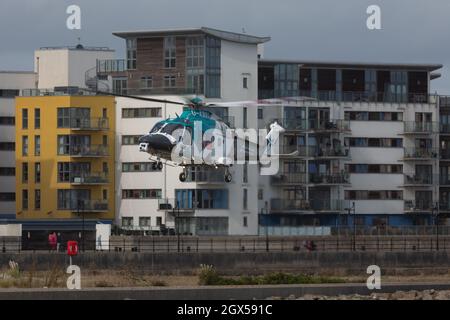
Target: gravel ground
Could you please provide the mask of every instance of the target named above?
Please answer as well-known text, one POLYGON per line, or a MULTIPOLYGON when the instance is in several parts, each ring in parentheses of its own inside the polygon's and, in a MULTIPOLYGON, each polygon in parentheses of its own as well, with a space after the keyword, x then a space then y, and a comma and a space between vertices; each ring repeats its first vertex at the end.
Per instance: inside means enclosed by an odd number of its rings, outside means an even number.
POLYGON ((400 291, 393 293, 372 293, 371 295, 367 296, 355 294, 355 295, 326 296, 306 295, 302 297, 289 296, 288 298, 274 297, 269 298, 268 300, 450 300, 450 290, 444 291, 428 290, 423 291, 400 291))

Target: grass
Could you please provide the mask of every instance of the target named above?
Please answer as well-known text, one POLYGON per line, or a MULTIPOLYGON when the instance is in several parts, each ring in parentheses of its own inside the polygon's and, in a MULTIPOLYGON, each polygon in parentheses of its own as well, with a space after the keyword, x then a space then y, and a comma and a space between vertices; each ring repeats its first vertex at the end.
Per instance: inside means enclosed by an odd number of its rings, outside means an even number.
POLYGON ((224 286, 229 285, 269 285, 292 284, 306 284, 343 283, 346 281, 340 278, 300 274, 291 274, 279 272, 269 274, 261 276, 251 276, 229 277, 220 276, 214 268, 213 266, 202 265, 199 274, 199 285, 209 286, 210 285, 220 285, 224 286))

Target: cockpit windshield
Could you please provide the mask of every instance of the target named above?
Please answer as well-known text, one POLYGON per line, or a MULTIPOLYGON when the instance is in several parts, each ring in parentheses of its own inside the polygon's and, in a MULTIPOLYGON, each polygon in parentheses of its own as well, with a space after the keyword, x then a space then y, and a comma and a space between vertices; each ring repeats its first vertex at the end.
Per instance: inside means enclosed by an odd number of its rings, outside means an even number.
POLYGON ((152 133, 156 133, 160 130, 164 123, 163 122, 159 122, 151 129, 150 134, 152 133))
POLYGON ((165 133, 171 135, 172 135, 173 132, 178 129, 183 129, 183 126, 181 124, 169 123, 162 128, 161 133, 165 133))

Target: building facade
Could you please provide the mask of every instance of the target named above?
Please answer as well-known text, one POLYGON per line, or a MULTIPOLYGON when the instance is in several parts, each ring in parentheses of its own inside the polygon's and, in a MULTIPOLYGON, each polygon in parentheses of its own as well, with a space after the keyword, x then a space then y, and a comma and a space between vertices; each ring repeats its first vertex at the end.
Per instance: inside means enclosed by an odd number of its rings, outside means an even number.
POLYGON ((95 224, 100 221, 111 224, 114 219, 115 209, 114 193, 115 179, 114 169, 115 141, 115 102, 113 97, 95 96, 83 91, 66 95, 45 91, 45 95, 23 96, 16 98, 16 139, 17 143, 16 154, 16 192, 17 198, 16 207, 17 219, 25 224, 25 230, 71 230, 78 231, 82 228, 95 230, 95 224))
POLYGON ((15 188, 15 104, 15 97, 19 95, 21 89, 27 88, 35 86, 36 78, 36 74, 32 72, 8 71, 0 71, 0 220, 7 219, 15 219, 15 201, 16 197, 15 188))

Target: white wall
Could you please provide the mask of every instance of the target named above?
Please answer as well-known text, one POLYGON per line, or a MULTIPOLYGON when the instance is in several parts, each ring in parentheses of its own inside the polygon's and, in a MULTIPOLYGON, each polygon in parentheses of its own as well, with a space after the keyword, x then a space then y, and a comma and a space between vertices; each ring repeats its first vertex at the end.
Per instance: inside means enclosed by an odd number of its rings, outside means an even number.
POLYGON ((86 87, 85 82, 85 72, 96 66, 96 60, 114 59, 114 51, 102 51, 85 49, 81 50, 63 48, 61 49, 35 50, 35 72, 39 73, 38 80, 38 85, 40 89, 50 89, 56 86, 71 86, 86 87))

